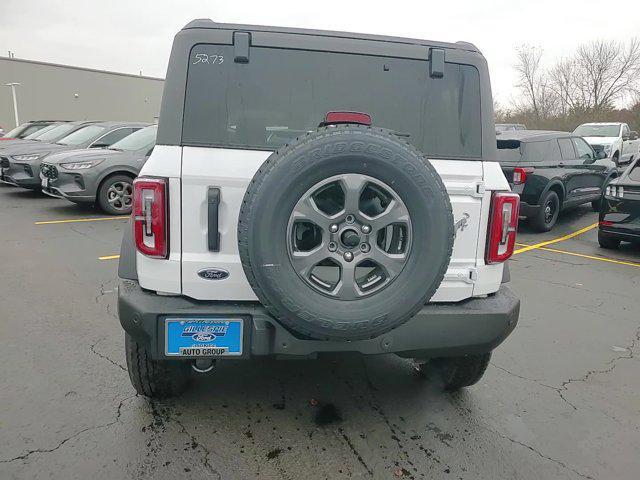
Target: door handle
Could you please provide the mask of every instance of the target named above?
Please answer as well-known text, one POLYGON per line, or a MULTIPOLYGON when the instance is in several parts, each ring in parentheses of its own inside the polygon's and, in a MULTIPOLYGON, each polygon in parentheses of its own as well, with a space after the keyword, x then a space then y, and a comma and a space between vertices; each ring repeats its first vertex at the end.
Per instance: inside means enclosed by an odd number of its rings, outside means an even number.
POLYGON ((220 194, 220 188, 214 187, 209 187, 207 196, 208 212, 207 210, 208 218, 208 247, 209 251, 220 252, 219 214, 220 194))

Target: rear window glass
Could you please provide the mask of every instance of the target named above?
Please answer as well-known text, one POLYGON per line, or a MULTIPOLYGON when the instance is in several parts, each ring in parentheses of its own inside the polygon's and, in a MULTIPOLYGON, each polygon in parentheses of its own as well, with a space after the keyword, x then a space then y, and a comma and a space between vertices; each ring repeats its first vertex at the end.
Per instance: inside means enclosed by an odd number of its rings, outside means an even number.
POLYGON ((521 142, 517 140, 498 140, 497 143, 498 161, 507 163, 512 162, 520 161, 522 153, 521 148, 521 142))
POLYGON ((274 150, 302 134, 315 129, 328 111, 356 111, 370 113, 374 124, 408 136, 408 140, 427 154, 438 156, 480 157, 481 151, 480 81, 478 71, 472 66, 446 63, 443 79, 431 78, 427 61, 348 54, 251 47, 249 64, 234 63, 233 46, 211 45, 196 45, 190 55, 183 125, 183 144, 274 150))

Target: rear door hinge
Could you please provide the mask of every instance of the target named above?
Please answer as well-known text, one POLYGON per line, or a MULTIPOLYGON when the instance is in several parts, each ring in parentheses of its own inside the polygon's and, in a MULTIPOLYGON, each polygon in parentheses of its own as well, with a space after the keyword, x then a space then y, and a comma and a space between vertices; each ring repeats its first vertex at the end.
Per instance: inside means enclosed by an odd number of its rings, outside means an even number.
POLYGON ((474 284, 477 279, 477 270, 474 266, 469 268, 457 269, 450 271, 446 273, 444 279, 450 281, 461 281, 470 284, 474 284))
POLYGON ((446 185, 447 192, 451 195, 463 195, 470 196, 476 198, 482 198, 484 195, 486 190, 485 187, 485 183, 482 181, 475 181, 477 182, 461 183, 447 182, 446 185))

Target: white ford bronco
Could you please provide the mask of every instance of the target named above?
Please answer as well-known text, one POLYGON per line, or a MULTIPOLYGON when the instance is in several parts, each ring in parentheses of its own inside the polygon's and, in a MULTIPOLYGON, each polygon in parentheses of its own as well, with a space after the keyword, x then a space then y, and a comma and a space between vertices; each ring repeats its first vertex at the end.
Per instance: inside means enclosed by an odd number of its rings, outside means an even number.
POLYGON ((218 360, 268 356, 312 357, 324 352, 393 353, 414 361, 419 371, 437 372, 448 391, 475 384, 484 373, 492 351, 513 331, 519 316, 519 300, 506 286, 509 274, 505 262, 514 250, 520 198, 511 192, 497 160, 492 98, 486 61, 474 45, 334 32, 222 24, 196 19, 175 36, 166 78, 155 149, 135 182, 131 232, 124 237, 120 258, 119 317, 124 330, 127 365, 136 392, 153 398, 178 394, 186 387, 192 370, 209 371, 218 360))

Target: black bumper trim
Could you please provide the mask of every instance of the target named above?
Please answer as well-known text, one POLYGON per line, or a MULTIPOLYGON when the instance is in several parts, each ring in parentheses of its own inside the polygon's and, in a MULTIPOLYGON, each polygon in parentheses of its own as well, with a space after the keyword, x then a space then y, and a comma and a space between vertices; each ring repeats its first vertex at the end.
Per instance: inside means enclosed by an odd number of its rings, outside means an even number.
POLYGON ((541 207, 540 205, 532 205, 521 201, 520 204, 519 215, 525 217, 529 217, 537 215, 541 207))
POLYGON ((624 241, 633 242, 640 242, 640 228, 628 228, 628 226, 622 226, 618 227, 615 225, 612 226, 602 227, 599 228, 599 235, 605 237, 624 241))
POLYGON ((502 285, 499 291, 485 298, 474 298, 459 303, 433 304, 426 305, 411 319, 399 327, 376 338, 356 341, 324 341, 299 339, 281 325, 257 302, 225 302, 199 301, 180 296, 162 296, 142 289, 136 281, 121 279, 118 294, 118 306, 120 322, 125 331, 146 348, 153 359, 165 359, 160 320, 168 315, 175 316, 241 316, 248 319, 251 332, 248 336, 250 347, 245 349, 245 356, 256 355, 306 356, 322 352, 359 352, 363 354, 397 353, 404 356, 427 357, 453 356, 489 352, 499 345, 514 329, 518 321, 520 301, 506 285, 502 285))

